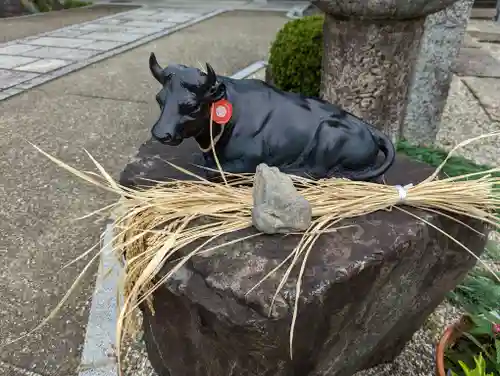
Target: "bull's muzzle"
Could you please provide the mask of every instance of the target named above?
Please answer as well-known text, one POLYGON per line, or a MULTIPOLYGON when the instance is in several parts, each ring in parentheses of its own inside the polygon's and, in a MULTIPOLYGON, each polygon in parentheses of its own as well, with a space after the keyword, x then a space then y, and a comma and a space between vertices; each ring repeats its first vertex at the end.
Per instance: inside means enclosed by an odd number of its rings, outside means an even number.
POLYGON ((175 146, 179 145, 182 141, 182 137, 178 136, 174 136, 169 133, 166 133, 160 134, 153 129, 152 134, 153 138, 160 142, 160 143, 165 144, 171 146, 175 146))

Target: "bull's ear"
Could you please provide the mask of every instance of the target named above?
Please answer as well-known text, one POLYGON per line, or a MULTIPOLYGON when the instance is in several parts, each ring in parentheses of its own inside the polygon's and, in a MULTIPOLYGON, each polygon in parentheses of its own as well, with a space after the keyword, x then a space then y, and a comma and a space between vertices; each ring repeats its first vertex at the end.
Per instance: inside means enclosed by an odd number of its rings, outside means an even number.
POLYGON ((158 63, 156 57, 154 53, 151 53, 150 56, 149 60, 149 64, 150 70, 154 78, 163 85, 165 81, 165 78, 163 73, 163 69, 158 63))

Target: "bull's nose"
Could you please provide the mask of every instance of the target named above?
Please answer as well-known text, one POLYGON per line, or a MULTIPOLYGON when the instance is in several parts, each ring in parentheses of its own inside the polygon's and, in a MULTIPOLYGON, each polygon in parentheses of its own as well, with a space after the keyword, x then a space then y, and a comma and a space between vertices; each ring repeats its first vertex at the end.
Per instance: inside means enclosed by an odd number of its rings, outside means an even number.
POLYGON ((172 141, 172 135, 168 133, 164 134, 158 134, 157 132, 153 131, 152 134, 154 138, 163 143, 167 143, 172 141))

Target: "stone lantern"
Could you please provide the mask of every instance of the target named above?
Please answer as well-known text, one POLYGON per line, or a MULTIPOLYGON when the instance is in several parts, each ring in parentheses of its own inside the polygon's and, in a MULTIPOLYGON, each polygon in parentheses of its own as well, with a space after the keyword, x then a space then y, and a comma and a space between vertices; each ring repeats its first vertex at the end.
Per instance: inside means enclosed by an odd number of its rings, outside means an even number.
POLYGON ((324 51, 321 95, 329 101, 336 103, 379 128, 395 141, 401 137, 406 105, 408 104, 409 91, 418 56, 427 16, 450 6, 458 0, 367 0, 349 1, 315 0, 313 4, 325 13, 324 34, 324 51))

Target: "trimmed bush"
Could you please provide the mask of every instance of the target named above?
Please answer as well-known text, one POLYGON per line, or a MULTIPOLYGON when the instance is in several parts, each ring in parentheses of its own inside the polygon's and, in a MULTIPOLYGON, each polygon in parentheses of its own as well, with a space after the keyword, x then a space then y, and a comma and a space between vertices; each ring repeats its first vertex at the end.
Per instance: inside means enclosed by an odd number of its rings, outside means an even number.
POLYGON ((321 75, 323 48, 323 23, 324 17, 320 14, 290 21, 278 32, 276 38, 271 47, 269 62, 271 66, 271 72, 274 85, 285 91, 301 93, 307 96, 319 97, 321 79, 321 75))

